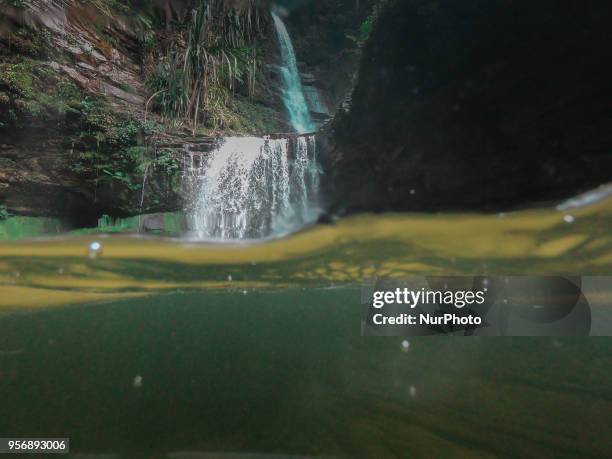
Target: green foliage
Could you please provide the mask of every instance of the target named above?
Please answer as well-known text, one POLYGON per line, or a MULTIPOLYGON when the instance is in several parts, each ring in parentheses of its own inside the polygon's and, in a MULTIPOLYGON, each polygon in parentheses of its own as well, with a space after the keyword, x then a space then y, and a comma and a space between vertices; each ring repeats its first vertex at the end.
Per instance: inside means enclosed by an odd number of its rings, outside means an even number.
POLYGON ((124 1, 120 0, 105 0, 105 3, 107 3, 109 7, 115 11, 122 12, 127 12, 131 9, 128 3, 124 1))
POLYGON ((117 114, 103 97, 86 97, 80 102, 81 122, 80 140, 83 145, 90 145, 95 149, 90 149, 80 153, 77 159, 70 165, 73 171, 86 178, 93 179, 98 183, 103 182, 119 183, 131 190, 136 190, 140 188, 139 179, 143 173, 142 163, 146 161, 148 150, 145 143, 147 138, 153 131, 154 127, 139 120, 125 115, 117 114))
POLYGON ((179 173, 180 166, 179 162, 173 150, 167 149, 162 149, 157 152, 153 164, 154 167, 161 170, 168 176, 174 176, 178 171, 179 173))
POLYGON ((108 179, 117 181, 123 184, 129 189, 133 191, 140 189, 140 185, 133 182, 133 176, 128 172, 121 170, 115 170, 103 169, 103 173, 105 174, 104 178, 108 178, 108 179))
POLYGON ((10 212, 8 210, 5 205, 0 204, 0 221, 3 220, 4 220, 11 216, 10 212))
MULTIPOLYGON (((19 56, 43 59, 47 59, 57 54, 56 48, 52 46, 52 35, 50 31, 44 27, 39 28, 23 25, 12 30, 8 36, 2 37, 0 33, 0 43, 4 46, 11 52, 12 56, 19 56)), ((7 60, 11 60, 10 56, 7 60)))
POLYGON ((28 1, 24 0, 0 0, 0 6, 8 6, 20 9, 23 9, 29 6, 28 1))
POLYGON ((80 92, 70 80, 61 77, 52 68, 45 64, 28 58, 24 58, 15 62, 0 63, 0 108, 8 115, 9 121, 15 121, 21 116, 47 119, 70 112, 76 112, 80 103, 80 92))
POLYGON ((353 41, 359 45, 363 45, 370 37, 377 23, 382 11, 389 7, 391 3, 396 0, 377 0, 374 4, 371 12, 367 18, 360 23, 357 36, 350 34, 346 34, 346 37, 353 41))
POLYGON ((147 135, 152 132, 153 128, 151 124, 146 124, 138 120, 134 119, 115 113, 108 103, 106 99, 102 97, 91 97, 87 96, 80 103, 79 107, 83 117, 83 129, 81 133, 81 138, 94 137, 97 141, 98 145, 105 145, 109 148, 117 148, 125 147, 144 142, 147 135))
POLYGON ((98 9, 112 13, 128 13, 131 8, 129 0, 88 0, 93 4, 98 7, 98 9))
POLYGON ((149 31, 148 31, 144 33, 143 40, 143 44, 145 48, 145 50, 150 51, 155 47, 155 37, 153 33, 149 31))
POLYGON ((179 169, 179 163, 173 151, 168 149, 158 149, 147 141, 160 127, 139 120, 114 113, 104 99, 85 98, 82 103, 82 110, 85 115, 81 135, 83 142, 95 139, 95 149, 82 152, 71 166, 72 170, 83 177, 93 180, 98 184, 120 185, 130 191, 139 191, 142 187, 144 177, 159 173, 166 177, 174 178, 179 169))
MULTIPOLYGON (((137 118, 116 112, 106 97, 84 96, 71 80, 63 77, 53 68, 43 63, 27 58, 20 58, 13 62, 0 63, 0 127, 7 128, 18 123, 30 123, 34 120, 43 121, 63 121, 62 115, 69 113, 74 115, 71 119, 70 128, 79 130, 76 146, 77 152, 68 167, 82 178, 97 185, 106 184, 114 188, 136 191, 141 189, 144 176, 158 172, 165 177, 173 177, 179 166, 171 151, 158 152, 154 146, 147 144, 147 140, 158 128, 137 118)), ((9 214, 1 211, 2 219, 9 214)))
POLYGON ((110 152, 106 155, 94 154, 82 155, 81 159, 87 159, 91 161, 89 168, 100 172, 97 178, 97 182, 111 182, 118 183, 132 191, 141 190, 144 176, 150 176, 158 172, 171 179, 175 178, 181 166, 173 150, 167 149, 157 149, 152 146, 133 146, 122 150, 110 152))
POLYGON ((179 32, 181 38, 173 40, 159 59, 159 63, 149 77, 147 83, 152 93, 156 94, 155 104, 167 116, 190 119, 195 130, 202 119, 207 126, 214 128, 227 126, 233 122, 227 108, 228 100, 235 92, 242 91, 249 95, 254 92, 258 65, 257 39, 263 34, 264 23, 259 8, 254 0, 247 0, 240 5, 229 6, 222 0, 200 0, 193 11, 185 28, 179 32))
POLYGON ((372 30, 373 20, 372 15, 365 20, 361 23, 360 28, 360 36, 361 40, 365 41, 369 37, 372 30))
POLYGON ((277 112, 272 108, 256 103, 249 99, 243 98, 235 98, 232 103, 234 110, 239 114, 239 119, 235 126, 231 126, 239 133, 261 133, 282 132, 285 127, 279 120, 277 112))
MULTIPOLYGON (((96 189, 126 197, 132 192, 138 193, 146 181, 147 191, 154 190, 152 194, 172 191, 177 178, 179 163, 172 150, 158 149, 150 140, 160 127, 142 121, 141 114, 136 110, 137 115, 121 113, 110 97, 87 95, 86 91, 81 91, 60 66, 68 61, 63 51, 53 46, 53 34, 46 28, 23 25, 11 30, 7 36, 0 37, 0 48, 6 51, 0 61, 0 137, 14 128, 30 127, 46 129, 50 127, 66 136, 71 161, 65 165, 84 182, 96 189)), ((159 20, 152 12, 151 3, 145 2, 142 8, 129 0, 86 0, 111 17, 123 14, 130 16, 145 50, 155 52, 159 20)), ((113 44, 119 35, 103 21, 91 25, 95 34, 102 38, 105 44, 113 44)), ((0 0, 0 5, 29 7, 30 2, 25 1, 0 0)), ((0 219, 9 215, 5 207, 0 207, 0 219)), ((158 202, 163 202, 162 196, 157 196, 158 202)))

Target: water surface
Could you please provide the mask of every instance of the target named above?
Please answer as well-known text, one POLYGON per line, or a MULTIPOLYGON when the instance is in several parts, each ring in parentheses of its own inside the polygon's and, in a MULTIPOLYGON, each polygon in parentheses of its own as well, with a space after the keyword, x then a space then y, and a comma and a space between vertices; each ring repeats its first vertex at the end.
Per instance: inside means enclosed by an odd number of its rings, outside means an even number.
POLYGON ((73 452, 126 457, 275 457, 606 457, 612 453, 609 430, 612 407, 612 340, 583 338, 415 338, 361 338, 360 287, 363 278, 432 274, 560 274, 601 275, 612 273, 612 199, 584 207, 563 210, 541 209, 498 215, 362 215, 308 228, 287 238, 247 243, 215 244, 157 237, 143 230, 136 221, 115 227, 119 235, 81 232, 25 240, 13 231, 0 246, 0 392, 3 402, 0 431, 9 436, 71 436, 73 452), (92 242, 99 242, 101 251, 91 251, 92 242))

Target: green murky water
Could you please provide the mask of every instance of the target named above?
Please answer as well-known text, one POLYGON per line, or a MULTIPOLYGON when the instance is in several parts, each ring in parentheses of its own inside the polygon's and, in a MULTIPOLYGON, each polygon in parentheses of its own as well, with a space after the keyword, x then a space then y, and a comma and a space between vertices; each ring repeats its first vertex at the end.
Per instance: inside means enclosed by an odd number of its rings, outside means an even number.
POLYGON ((156 225, 142 226, 142 220, 102 225, 99 230, 35 239, 22 238, 62 230, 51 222, 20 226, 13 220, 2 223, 0 250, 0 432, 6 436, 71 437, 73 453, 129 457, 606 457, 611 455, 610 426, 612 419, 612 340, 589 338, 414 338, 407 350, 402 338, 361 338, 360 284, 364 278, 432 274, 554 274, 609 275, 612 271, 612 200, 569 212, 544 209, 502 215, 411 215, 359 216, 308 229, 286 239, 228 246, 153 237, 180 233, 180 216, 159 218, 156 225), (95 257, 87 248, 94 240, 102 245, 95 257))

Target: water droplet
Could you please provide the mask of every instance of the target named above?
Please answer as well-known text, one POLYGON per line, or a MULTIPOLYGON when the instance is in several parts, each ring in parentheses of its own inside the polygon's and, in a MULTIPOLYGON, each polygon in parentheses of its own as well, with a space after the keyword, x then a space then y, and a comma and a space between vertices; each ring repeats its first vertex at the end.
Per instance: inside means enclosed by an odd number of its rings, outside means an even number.
POLYGON ((415 189, 411 189, 410 191, 410 195, 414 195, 416 194, 416 190, 415 189))
POLYGON ((411 344, 408 340, 403 340, 401 344, 402 346, 402 350, 403 352, 407 352, 410 350, 411 344))
POLYGON ((411 387, 410 385, 409 392, 411 398, 412 396, 412 398, 416 397, 417 391, 416 392, 416 387, 412 385, 411 387))
POLYGON ((142 387, 143 381, 143 377, 139 375, 138 375, 133 378, 132 385, 134 388, 138 388, 142 387))
POLYGON ((565 215, 563 219, 565 222, 569 224, 574 223, 575 219, 575 217, 571 215, 567 214, 569 215, 565 215))
POLYGON ((248 294, 247 290, 243 290, 243 295, 247 295, 248 294))
POLYGON ((99 241, 94 241, 89 244, 88 249, 88 254, 90 258, 97 258, 102 252, 102 245, 99 241))

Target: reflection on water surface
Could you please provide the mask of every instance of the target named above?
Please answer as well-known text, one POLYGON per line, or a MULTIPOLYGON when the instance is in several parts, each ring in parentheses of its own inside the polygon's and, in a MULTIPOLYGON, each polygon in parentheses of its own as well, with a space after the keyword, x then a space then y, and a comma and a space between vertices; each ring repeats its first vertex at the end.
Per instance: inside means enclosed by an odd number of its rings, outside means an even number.
MULTIPOLYGON (((14 238, 0 243, 0 281, 3 294, 0 298, 0 307, 6 309, 41 307, 189 290, 231 290, 276 289, 289 287, 308 288, 358 284, 364 279, 378 276, 399 277, 414 274, 506 274, 529 275, 577 274, 584 275, 608 274, 612 271, 612 198, 591 206, 562 212, 550 208, 496 215, 456 214, 426 215, 364 215, 343 219, 332 225, 319 225, 282 239, 240 244, 201 243, 182 239, 130 236, 129 232, 139 228, 139 217, 121 222, 114 227, 102 226, 100 231, 125 231, 125 234, 84 234, 80 231, 67 236, 42 239, 15 239, 16 232, 7 233, 12 221, 5 222, 4 236, 14 238), (100 253, 91 258, 88 248, 93 241, 101 244, 100 253)), ((166 216, 168 226, 178 231, 180 216, 166 216)))

